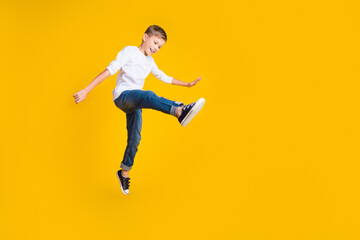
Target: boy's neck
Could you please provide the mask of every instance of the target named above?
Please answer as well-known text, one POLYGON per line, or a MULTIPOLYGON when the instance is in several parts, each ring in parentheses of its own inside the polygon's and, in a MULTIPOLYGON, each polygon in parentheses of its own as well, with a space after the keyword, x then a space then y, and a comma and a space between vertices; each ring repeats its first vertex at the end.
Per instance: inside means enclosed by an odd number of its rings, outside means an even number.
POLYGON ((142 47, 142 45, 138 47, 138 48, 143 55, 146 56, 147 56, 144 51, 142 47))

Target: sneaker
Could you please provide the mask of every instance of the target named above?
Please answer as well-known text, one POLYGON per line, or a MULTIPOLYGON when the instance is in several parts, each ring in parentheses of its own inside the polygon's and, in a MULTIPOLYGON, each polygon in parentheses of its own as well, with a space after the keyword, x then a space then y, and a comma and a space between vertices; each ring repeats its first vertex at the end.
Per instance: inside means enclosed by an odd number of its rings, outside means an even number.
POLYGON ((195 102, 184 106, 182 110, 182 113, 178 119, 178 120, 184 128, 188 124, 197 113, 201 110, 205 103, 205 99, 201 98, 199 100, 195 102))
POLYGON ((123 170, 119 170, 117 173, 117 176, 119 180, 122 192, 126 195, 130 194, 129 193, 129 188, 130 178, 127 178, 123 177, 121 171, 123 170))

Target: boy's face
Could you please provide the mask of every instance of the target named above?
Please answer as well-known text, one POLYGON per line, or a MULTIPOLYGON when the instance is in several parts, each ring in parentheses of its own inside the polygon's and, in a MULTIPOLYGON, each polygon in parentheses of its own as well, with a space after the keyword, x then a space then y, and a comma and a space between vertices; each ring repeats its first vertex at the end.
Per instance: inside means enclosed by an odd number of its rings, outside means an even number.
POLYGON ((143 50, 145 55, 148 56, 153 54, 159 51, 161 47, 165 44, 165 40, 160 37, 156 36, 152 36, 150 37, 145 33, 143 37, 144 43, 143 41, 142 48, 143 50))

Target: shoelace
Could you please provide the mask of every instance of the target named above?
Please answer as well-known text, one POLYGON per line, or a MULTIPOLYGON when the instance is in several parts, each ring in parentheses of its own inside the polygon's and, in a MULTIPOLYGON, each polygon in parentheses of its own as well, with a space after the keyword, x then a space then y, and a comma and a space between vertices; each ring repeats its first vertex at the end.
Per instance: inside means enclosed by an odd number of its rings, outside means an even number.
POLYGON ((183 111, 185 111, 190 108, 194 106, 195 104, 195 102, 184 106, 183 111))
POLYGON ((123 180, 124 184, 124 189, 128 189, 129 187, 130 181, 129 180, 131 179, 127 178, 124 178, 124 182, 123 180))

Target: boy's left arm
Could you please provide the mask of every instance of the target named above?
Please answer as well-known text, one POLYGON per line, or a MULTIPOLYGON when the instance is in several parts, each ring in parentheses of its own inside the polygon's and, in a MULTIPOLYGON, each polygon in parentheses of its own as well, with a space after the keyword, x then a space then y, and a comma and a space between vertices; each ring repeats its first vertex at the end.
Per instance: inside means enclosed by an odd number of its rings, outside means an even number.
POLYGON ((157 78, 162 81, 175 85, 190 87, 194 86, 200 81, 202 77, 197 78, 196 80, 189 83, 176 79, 172 77, 167 76, 164 72, 159 69, 158 68, 154 60, 153 63, 151 70, 151 73, 157 78))
POLYGON ((170 84, 176 85, 188 87, 192 87, 196 85, 201 79, 203 77, 200 77, 196 79, 196 80, 189 83, 185 82, 182 81, 174 78, 172 78, 172 83, 170 84))

